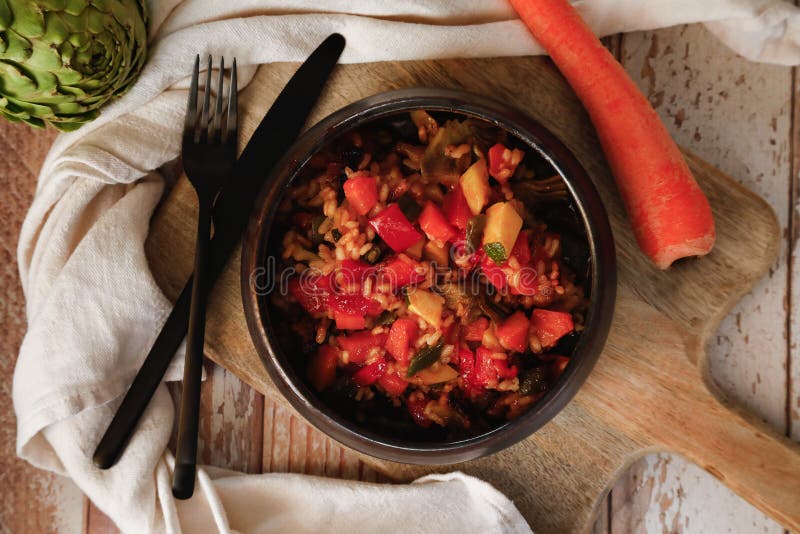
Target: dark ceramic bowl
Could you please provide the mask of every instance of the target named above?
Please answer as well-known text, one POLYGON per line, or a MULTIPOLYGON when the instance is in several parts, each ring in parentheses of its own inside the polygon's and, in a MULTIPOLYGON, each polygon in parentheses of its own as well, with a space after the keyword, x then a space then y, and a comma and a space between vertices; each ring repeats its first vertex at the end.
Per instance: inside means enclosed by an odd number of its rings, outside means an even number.
MULTIPOLYGON (((562 143, 541 125, 512 108, 484 97, 459 91, 425 88, 416 88, 385 93, 363 99, 328 116, 301 136, 273 171, 259 197, 244 240, 241 277, 245 315, 256 349, 276 386, 291 404, 315 426, 336 440, 363 453, 388 460, 416 464, 445 464, 466 461, 499 451, 529 436, 551 419, 570 401, 587 377, 601 352, 610 327, 616 292, 616 270, 614 242, 605 210, 598 194, 583 168, 562 143), (375 426, 360 424, 335 411, 310 388, 298 363, 297 349, 288 346, 286 318, 272 312, 267 288, 274 284, 269 273, 270 255, 283 236, 270 236, 277 208, 285 191, 311 157, 332 140, 351 129, 417 108, 442 114, 476 118, 507 131, 516 144, 539 156, 549 170, 562 176, 572 197, 569 211, 579 227, 588 257, 585 287, 591 301, 584 330, 574 347, 569 365, 549 391, 524 414, 485 433, 464 439, 452 440, 421 439, 411 434, 385 432, 375 426)), ((547 216, 539 216, 549 223, 547 216)))

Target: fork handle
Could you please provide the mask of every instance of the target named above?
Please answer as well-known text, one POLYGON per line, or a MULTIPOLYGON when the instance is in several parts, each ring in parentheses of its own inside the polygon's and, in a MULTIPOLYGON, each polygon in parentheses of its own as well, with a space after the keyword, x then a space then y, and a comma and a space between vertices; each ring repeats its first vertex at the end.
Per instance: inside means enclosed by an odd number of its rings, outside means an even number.
POLYGON ((176 459, 173 480, 173 495, 179 499, 187 499, 192 496, 195 485, 200 395, 203 359, 206 307, 208 294, 207 273, 210 251, 211 206, 201 201, 198 214, 198 226, 196 243, 194 273, 185 358, 182 393, 177 440, 176 459))

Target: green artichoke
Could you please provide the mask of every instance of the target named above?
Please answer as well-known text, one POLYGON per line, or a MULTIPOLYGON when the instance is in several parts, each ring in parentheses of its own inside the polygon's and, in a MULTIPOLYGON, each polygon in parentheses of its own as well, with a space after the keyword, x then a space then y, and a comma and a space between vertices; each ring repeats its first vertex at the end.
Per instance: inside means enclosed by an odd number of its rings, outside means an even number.
POLYGON ((147 19, 146 0, 0 0, 0 114, 12 121, 22 121, 40 128, 49 123, 61 131, 72 131, 98 116, 100 107, 109 100, 124 93, 134 81, 146 61, 147 19))

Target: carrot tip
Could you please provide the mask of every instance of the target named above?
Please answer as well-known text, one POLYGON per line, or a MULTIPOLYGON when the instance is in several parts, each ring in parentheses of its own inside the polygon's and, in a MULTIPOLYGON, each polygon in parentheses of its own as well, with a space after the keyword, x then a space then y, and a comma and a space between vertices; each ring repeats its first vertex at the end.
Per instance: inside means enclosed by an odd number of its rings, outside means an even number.
POLYGON ((655 254, 650 258, 656 267, 662 270, 668 269, 674 262, 680 259, 707 255, 712 250, 715 240, 715 236, 712 232, 711 234, 687 241, 684 243, 663 247, 655 254))

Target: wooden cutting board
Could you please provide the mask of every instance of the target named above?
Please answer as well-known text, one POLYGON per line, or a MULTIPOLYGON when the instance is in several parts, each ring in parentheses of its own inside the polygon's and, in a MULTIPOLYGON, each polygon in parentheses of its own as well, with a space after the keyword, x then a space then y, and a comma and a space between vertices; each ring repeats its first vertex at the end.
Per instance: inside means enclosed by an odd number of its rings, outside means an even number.
MULTIPOLYGON (((506 58, 346 65, 338 66, 311 119, 312 123, 354 100, 386 90, 414 86, 454 87, 480 93, 514 105, 549 127, 579 158, 598 188, 609 212, 617 246, 619 269, 618 301, 609 341, 596 367, 574 400, 554 419, 529 439, 491 457, 441 469, 413 466, 363 458, 397 480, 408 480, 432 471, 461 470, 488 480, 511 498, 538 533, 587 530, 602 499, 619 474, 642 455, 662 451, 684 455, 726 483, 735 492, 792 530, 800 531, 800 448, 723 397, 709 376, 705 347, 732 306, 764 275, 776 256, 780 236, 775 214, 763 200, 687 151, 686 157, 713 207, 719 236, 713 253, 704 259, 686 261, 665 272, 653 269, 637 248, 594 131, 575 95, 546 58, 506 58)), ((268 396, 279 397, 251 343, 243 315, 237 251, 213 291, 207 330, 207 355, 268 396)), ((166 293, 174 298, 191 272, 196 200, 184 177, 171 190, 154 217, 147 246, 153 272, 166 293)), ((241 97, 242 147, 296 66, 283 64, 263 66, 241 97)))

